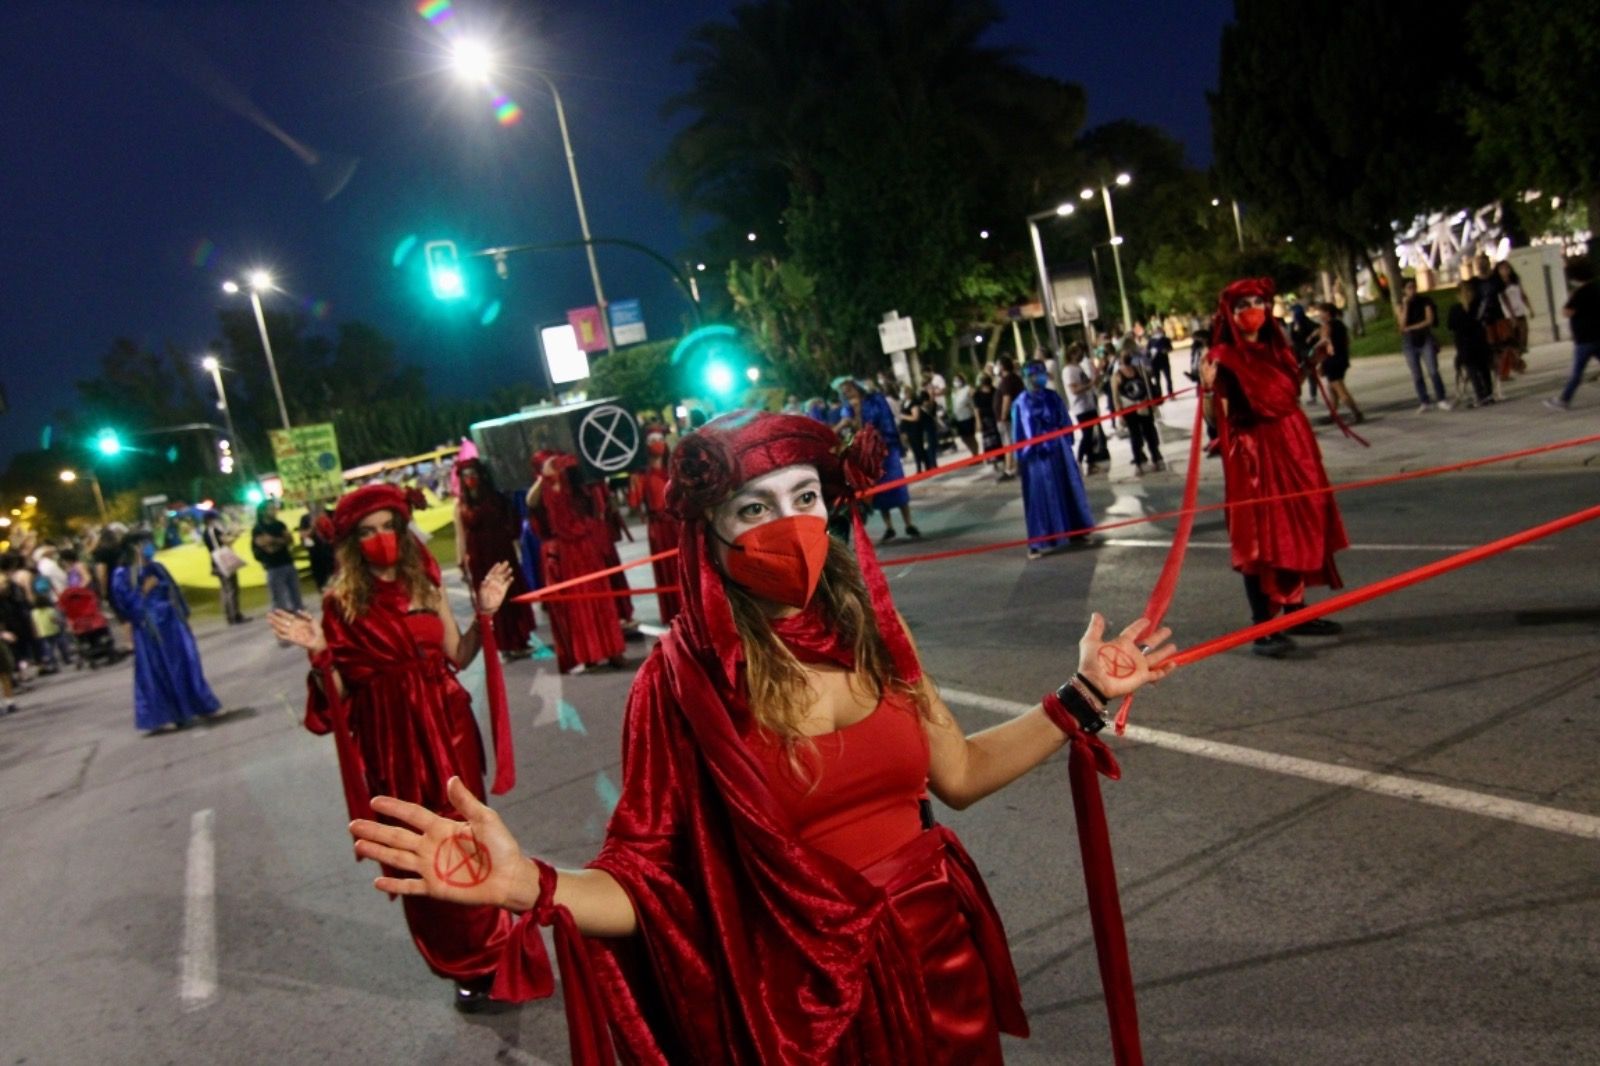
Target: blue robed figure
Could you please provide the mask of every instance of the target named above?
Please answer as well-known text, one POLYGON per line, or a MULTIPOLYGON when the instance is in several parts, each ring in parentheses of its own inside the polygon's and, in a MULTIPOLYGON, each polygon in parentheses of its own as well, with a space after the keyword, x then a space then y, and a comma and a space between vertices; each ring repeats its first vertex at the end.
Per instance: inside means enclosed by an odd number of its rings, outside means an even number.
MULTIPOLYGON (((886 447, 879 485, 904 478, 900 432, 895 415, 887 400, 881 393, 870 391, 860 382, 846 376, 834 379, 833 386, 840 395, 843 405, 841 421, 852 419, 860 426, 872 425, 886 447)), ((887 543, 897 536, 891 516, 893 510, 898 509, 901 513, 907 535, 920 538, 920 532, 911 520, 909 486, 901 486, 873 495, 869 501, 877 509, 886 527, 881 543, 887 543)))
MULTIPOLYGON (((1036 558, 1044 551, 1061 544, 1062 537, 1050 540, 1032 538, 1092 528, 1094 521, 1072 446, 1071 433, 1036 444, 1025 445, 1018 453, 1019 474, 1028 533, 1030 558, 1036 558)), ((1036 361, 1029 364, 1026 375, 1027 391, 1017 399, 1012 408, 1013 438, 1018 444, 1074 424, 1060 395, 1046 386, 1050 375, 1042 362, 1036 361)))
POLYGON ((123 562, 114 572, 111 583, 111 596, 124 617, 131 621, 135 652, 134 692, 136 728, 149 732, 168 725, 183 726, 193 717, 212 715, 222 706, 204 677, 194 637, 188 625, 189 606, 166 567, 154 561, 154 544, 147 535, 135 535, 126 549, 123 562))

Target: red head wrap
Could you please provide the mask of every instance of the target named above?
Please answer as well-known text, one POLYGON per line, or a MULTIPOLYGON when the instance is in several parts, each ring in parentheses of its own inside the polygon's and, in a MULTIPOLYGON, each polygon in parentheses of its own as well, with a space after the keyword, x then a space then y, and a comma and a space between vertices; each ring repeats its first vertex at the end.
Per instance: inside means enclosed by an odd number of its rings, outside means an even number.
POLYGON ((1276 319, 1271 315, 1271 307, 1276 291, 1275 284, 1269 276, 1236 280, 1225 287, 1219 297, 1218 307, 1212 323, 1211 344, 1241 347, 1244 343, 1233 317, 1235 306, 1241 299, 1252 296, 1264 299, 1268 306, 1268 317, 1257 342, 1288 349, 1288 341, 1276 319))
POLYGON ((335 540, 341 540, 353 534, 361 520, 379 510, 391 510, 396 513, 398 524, 405 525, 411 520, 411 511, 404 491, 395 486, 384 483, 374 483, 360 488, 342 497, 337 504, 332 518, 335 540))
MULTIPOLYGON (((830 426, 804 416, 745 411, 718 417, 680 441, 673 455, 667 500, 683 524, 679 539, 679 572, 685 606, 673 626, 692 648, 718 658, 730 687, 736 683, 743 650, 723 585, 706 540, 705 512, 723 502, 746 482, 787 466, 810 465, 817 469, 829 507, 853 498, 855 493, 874 484, 881 475, 884 446, 874 429, 864 426, 846 444, 830 426)), ((914 684, 922 675, 914 652, 896 613, 870 538, 860 522, 859 508, 851 507, 857 561, 870 596, 878 629, 901 680, 914 684)))

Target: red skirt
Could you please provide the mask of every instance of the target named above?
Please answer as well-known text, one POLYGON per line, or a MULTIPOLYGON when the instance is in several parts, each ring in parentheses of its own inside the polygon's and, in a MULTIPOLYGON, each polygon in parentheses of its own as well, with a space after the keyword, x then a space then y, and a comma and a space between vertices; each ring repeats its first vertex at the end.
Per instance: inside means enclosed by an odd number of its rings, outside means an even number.
MULTIPOLYGON (((604 662, 624 652, 624 639, 613 599, 595 598, 548 602, 546 606, 550 617, 559 670, 564 674, 576 666, 604 662)), ((604 550, 591 539, 560 540, 550 537, 542 542, 543 576, 547 586, 606 568, 604 550)), ((602 592, 610 584, 601 579, 573 587, 572 593, 602 592)))

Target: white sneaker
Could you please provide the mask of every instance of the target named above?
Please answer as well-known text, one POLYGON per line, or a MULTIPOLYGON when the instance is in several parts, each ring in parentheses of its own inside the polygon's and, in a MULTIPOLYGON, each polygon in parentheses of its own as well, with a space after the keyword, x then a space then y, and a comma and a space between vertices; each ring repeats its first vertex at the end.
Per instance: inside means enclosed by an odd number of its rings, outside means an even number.
POLYGON ((1446 400, 1440 400, 1436 405, 1438 410, 1445 412, 1452 410, 1452 406, 1450 402, 1446 400))
POLYGON ((1427 413, 1433 410, 1433 405, 1425 402, 1419 405, 1417 412, 1419 414, 1427 413))
POLYGON ((1558 398, 1548 398, 1543 401, 1544 406, 1552 410, 1565 411, 1570 410, 1570 405, 1562 401, 1558 398))

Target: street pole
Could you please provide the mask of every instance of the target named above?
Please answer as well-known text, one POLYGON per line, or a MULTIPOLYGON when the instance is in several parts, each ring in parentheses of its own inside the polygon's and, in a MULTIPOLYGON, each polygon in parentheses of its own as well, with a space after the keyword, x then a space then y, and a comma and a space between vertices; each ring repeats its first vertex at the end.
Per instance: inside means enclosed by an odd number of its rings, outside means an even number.
POLYGON ((1242 227, 1239 206, 1237 200, 1231 200, 1232 215, 1235 225, 1239 250, 1242 254, 1245 249, 1242 231, 1242 227))
POLYGON ((262 307, 257 290, 251 285, 249 294, 260 336, 263 344, 283 428, 289 431, 291 424, 278 374, 262 307))
POLYGON ((1116 276, 1118 283, 1124 330, 1132 330, 1132 318, 1126 292, 1119 251, 1120 240, 1116 232, 1110 187, 1102 183, 1101 189, 1108 225, 1116 276))
POLYGON ((1055 319, 1054 295, 1050 283, 1042 245, 1042 237, 1036 221, 1041 217, 1048 217, 1056 212, 1050 212, 1043 215, 1029 216, 1027 220, 1040 286, 1042 304, 1044 308, 1051 351, 1054 356, 1061 352, 1060 338, 1055 319))
POLYGON ((575 199, 578 216, 596 301, 600 314, 608 353, 615 352, 608 311, 588 222, 578 173, 561 96, 554 82, 540 71, 534 72, 551 91, 553 99, 575 199))
POLYGON ((221 374, 220 364, 215 357, 209 357, 206 364, 211 374, 218 397, 219 405, 223 413, 230 443, 240 460, 235 464, 242 480, 245 476, 243 469, 243 447, 235 429, 221 374))
POLYGON ((109 512, 103 494, 100 482, 96 473, 91 468, 89 475, 91 486, 103 525, 109 521, 109 512))

